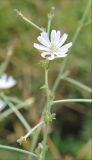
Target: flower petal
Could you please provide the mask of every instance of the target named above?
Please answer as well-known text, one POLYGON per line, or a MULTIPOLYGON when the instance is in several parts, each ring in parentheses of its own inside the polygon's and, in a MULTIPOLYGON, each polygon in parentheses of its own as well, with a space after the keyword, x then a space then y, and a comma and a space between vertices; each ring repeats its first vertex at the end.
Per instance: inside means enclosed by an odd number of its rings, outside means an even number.
POLYGON ((6 74, 2 74, 1 76, 0 74, 0 89, 7 89, 12 87, 16 84, 16 80, 12 78, 14 77, 10 76, 7 76, 6 74))
POLYGON ((49 43, 50 43, 50 42, 47 32, 43 32, 39 35, 42 37, 49 43))
POLYGON ((44 58, 45 58, 49 60, 53 60, 55 58, 54 55, 48 52, 44 52, 40 55, 44 58))
POLYGON ((51 44, 55 43, 56 37, 56 30, 52 30, 51 35, 51 44))
POLYGON ((60 50, 67 50, 72 46, 72 42, 69 43, 61 47, 60 50))
POLYGON ((55 54, 57 58, 62 57, 63 57, 67 56, 66 52, 67 54, 68 50, 61 50, 63 51, 59 51, 55 53, 55 54))
POLYGON ((40 43, 47 47, 50 47, 50 42, 49 42, 44 38, 42 36, 38 36, 38 38, 37 38, 40 43))
POLYGON ((60 42, 58 43, 57 48, 61 47, 64 43, 66 40, 68 36, 68 34, 64 33, 62 37, 60 38, 60 42))
POLYGON ((56 56, 52 55, 47 58, 48 60, 52 60, 56 58, 54 57, 56 56))
POLYGON ((55 46, 59 43, 60 39, 60 31, 57 31, 55 41, 55 46))
POLYGON ((50 49, 42 45, 35 43, 34 42, 34 47, 39 50, 45 51, 49 51, 50 49))

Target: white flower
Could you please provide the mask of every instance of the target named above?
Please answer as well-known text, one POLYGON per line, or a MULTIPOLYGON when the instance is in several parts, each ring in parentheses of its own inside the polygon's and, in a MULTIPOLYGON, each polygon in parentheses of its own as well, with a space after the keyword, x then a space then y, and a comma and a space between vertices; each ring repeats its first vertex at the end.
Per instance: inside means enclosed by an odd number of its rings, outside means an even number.
POLYGON ((7 74, 4 74, 0 75, 0 89, 7 89, 13 87, 16 83, 15 79, 11 76, 7 76, 7 74))
POLYGON ((67 56, 68 49, 72 46, 72 42, 71 42, 67 44, 63 45, 65 42, 68 36, 68 34, 64 33, 65 34, 61 35, 60 31, 52 30, 51 33, 50 38, 49 38, 47 33, 46 32, 42 32, 38 37, 37 39, 41 44, 34 43, 34 47, 39 50, 41 51, 41 55, 44 59, 45 58, 49 60, 52 60, 56 58, 63 57, 67 56))
POLYGON ((2 100, 0 98, 0 111, 1 111, 5 108, 7 104, 2 100))

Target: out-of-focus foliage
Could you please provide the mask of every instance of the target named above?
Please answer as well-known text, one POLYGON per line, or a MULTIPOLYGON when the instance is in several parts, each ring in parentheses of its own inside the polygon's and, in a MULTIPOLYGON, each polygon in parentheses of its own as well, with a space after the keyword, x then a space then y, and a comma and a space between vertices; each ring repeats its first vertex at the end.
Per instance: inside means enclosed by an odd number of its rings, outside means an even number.
MULTIPOLYGON (((0 63, 6 60, 8 50, 11 46, 13 49, 13 53, 6 71, 15 77, 17 81, 17 85, 7 93, 11 96, 15 96, 24 99, 24 100, 30 97, 35 97, 35 104, 26 109, 22 109, 21 112, 27 120, 32 127, 37 123, 41 115, 42 109, 44 105, 45 101, 45 97, 43 96, 43 92, 40 88, 44 83, 44 73, 40 63, 42 59, 37 51, 33 47, 33 43, 37 41, 36 38, 40 33, 33 28, 16 15, 14 9, 19 9, 24 15, 35 23, 44 28, 47 24, 47 15, 50 10, 52 6, 55 6, 55 15, 52 22, 52 29, 58 29, 69 34, 68 43, 72 38, 78 26, 83 15, 88 1, 86 0, 34 0, 0 0, 0 63)), ((80 155, 85 153, 85 148, 89 142, 91 138, 91 116, 90 112, 91 108, 89 104, 83 103, 76 103, 70 104, 66 104, 58 105, 53 107, 53 112, 56 112, 56 119, 53 123, 53 128, 51 125, 50 137, 54 144, 58 152, 63 156, 65 160, 70 160, 75 159, 80 155)), ((90 58, 91 38, 91 30, 90 25, 84 25, 70 53, 66 67, 66 70, 70 70, 70 77, 83 83, 88 86, 91 86, 90 74, 91 62, 90 58)), ((19 147, 16 142, 16 141, 20 136, 25 134, 25 130, 22 126, 19 121, 13 113, 9 116, 0 122, 0 144, 9 145, 19 147)), ((57 90, 56 95, 56 99, 73 98, 90 98, 90 94, 81 89, 76 88, 71 84, 63 80, 60 84, 57 90)), ((5 151, 0 149, 0 160, 20 160, 24 159, 27 160, 27 156, 15 152, 5 151)), ((58 73, 60 65, 64 59, 57 59, 52 62, 51 65, 49 76, 50 87, 52 87, 58 73)), ((55 154, 57 155, 52 146, 51 151, 50 148, 47 156, 47 160, 55 160, 55 154)), ((90 151, 86 149, 87 153, 81 159, 86 160, 90 160, 90 151)), ((27 143, 22 146, 25 149, 29 150, 31 143, 30 145, 31 138, 27 143)), ((90 10, 86 18, 85 23, 91 19, 90 10)), ((8 105, 6 109, 8 109, 8 105)), ((42 139, 42 137, 39 138, 42 139)))

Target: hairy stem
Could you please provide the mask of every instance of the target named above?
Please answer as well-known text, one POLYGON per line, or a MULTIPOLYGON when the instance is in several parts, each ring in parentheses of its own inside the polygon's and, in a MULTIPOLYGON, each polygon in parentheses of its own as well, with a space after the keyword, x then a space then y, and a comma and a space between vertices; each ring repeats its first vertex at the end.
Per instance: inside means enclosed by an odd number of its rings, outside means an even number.
MULTIPOLYGON (((44 111, 48 110, 46 109, 49 108, 47 109, 51 108, 47 105, 49 104, 48 101, 49 97, 49 93, 48 78, 48 69, 45 68, 45 84, 46 88, 47 102, 45 103, 47 103, 44 108, 44 111)), ((40 131, 40 129, 39 127, 36 133, 32 142, 31 149, 31 151, 34 151, 39 135, 40 131)), ((48 13, 48 18, 47 31, 49 37, 50 32, 51 24, 54 13, 53 15, 53 10, 52 13, 51 11, 49 15, 48 13)), ((48 132, 48 128, 47 124, 45 124, 44 135, 43 145, 45 146, 46 144, 48 132)), ((43 153, 43 160, 45 160, 45 150, 44 148, 42 155, 43 153)), ((30 155, 29 159, 32 160, 32 158, 30 155)), ((42 116, 40 122, 43 118, 43 114, 42 116)), ((49 65, 49 62, 48 63, 49 65)))
MULTIPOLYGON (((43 145, 42 158, 41 160, 45 160, 46 148, 47 139, 48 133, 48 125, 49 124, 45 123, 44 128, 43 141, 43 145)), ((49 105, 49 101, 48 103, 49 99, 49 92, 48 79, 48 71, 49 70, 45 69, 45 80, 46 92, 47 100, 46 111, 48 111, 50 106, 49 105)))

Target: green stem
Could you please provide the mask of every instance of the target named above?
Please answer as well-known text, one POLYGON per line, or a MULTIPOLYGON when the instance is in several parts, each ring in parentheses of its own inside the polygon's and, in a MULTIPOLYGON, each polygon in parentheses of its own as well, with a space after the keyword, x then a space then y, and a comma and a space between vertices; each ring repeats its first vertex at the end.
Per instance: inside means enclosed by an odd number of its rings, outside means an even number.
MULTIPOLYGON (((40 160, 45 160, 46 151, 46 147, 48 132, 48 125, 45 121, 44 129, 43 140, 43 146, 42 155, 40 160)), ((46 111, 50 110, 49 109, 49 92, 48 79, 48 69, 45 68, 45 80, 46 92, 47 100, 47 104, 45 110, 46 111)))
POLYGON ((13 53, 13 48, 11 46, 8 50, 8 52, 5 60, 0 66, 0 74, 4 73, 6 70, 10 61, 10 59, 13 53))
POLYGON ((52 17, 53 16, 48 15, 48 20, 47 31, 49 37, 51 25, 52 17))
MULTIPOLYGON (((49 37, 51 25, 52 19, 54 15, 53 11, 53 7, 51 11, 48 15, 48 18, 47 31, 49 37)), ((39 127, 32 141, 31 150, 32 152, 34 150, 39 136, 40 132, 40 128, 39 127)), ((48 96, 49 94, 48 87, 49 89, 48 84, 48 70, 45 70, 45 82, 46 84, 45 83, 46 87, 47 92, 46 90, 48 96)), ((44 112, 46 110, 47 104, 46 105, 44 108, 44 112)), ((32 160, 32 158, 30 155, 29 159, 32 160)), ((41 121, 43 119, 43 115, 42 114, 41 121)), ((49 62, 48 63, 49 65, 49 62)), ((44 132, 45 132, 45 131, 44 130, 44 132)), ((47 134, 47 133, 46 132, 46 134, 47 134)))
POLYGON ((15 10, 15 11, 22 19, 28 23, 33 27, 42 32, 44 31, 44 29, 40 27, 25 17, 21 12, 16 9, 15 10))
POLYGON ((42 156, 40 160, 45 160, 46 154, 46 146, 48 134, 48 126, 49 125, 45 124, 44 129, 43 142, 43 147, 42 156))
POLYGON ((84 26, 90 25, 92 22, 92 20, 88 20, 90 21, 85 22, 84 26))
MULTIPOLYGON (((34 150, 39 136, 40 130, 40 128, 38 128, 37 132, 36 132, 34 137, 32 141, 31 149, 30 149, 32 153, 34 150)), ((48 71, 49 70, 45 69, 45 79, 46 93, 47 97, 49 96, 49 92, 48 79, 48 71)), ((42 143, 46 144, 46 141, 47 137, 46 139, 47 135, 47 131, 46 133, 44 129, 44 141, 43 139, 44 142, 42 143)), ((43 110, 46 111, 48 106, 46 105, 45 109, 43 110)), ((32 160, 32 158, 30 155, 29 159, 32 160)), ((42 115, 41 120, 42 122, 43 117, 42 115)), ((46 152, 44 150, 43 153, 45 155, 44 153, 46 152)), ((46 126, 45 130, 47 128, 46 126)), ((48 99, 49 98, 47 98, 47 99, 48 99)))
POLYGON ((30 130, 25 136, 20 137, 17 141, 19 144, 22 144, 24 140, 25 142, 29 136, 38 128, 44 123, 43 121, 41 122, 35 126, 31 129, 30 130))
MULTIPOLYGON (((48 67, 46 67, 45 68, 45 85, 46 89, 47 103, 44 110, 45 111, 49 113, 50 113, 50 108, 51 110, 50 105, 51 107, 50 101, 50 99, 49 95, 50 97, 50 92, 48 82, 48 67)), ((48 134, 48 126, 49 124, 45 122, 44 128, 43 141, 43 146, 42 155, 40 159, 41 160, 45 160, 46 154, 46 146, 48 134)), ((47 28, 48 38, 50 34, 51 22, 54 14, 53 13, 53 8, 52 10, 48 15, 48 23, 47 28)), ((49 67, 50 62, 48 61, 47 60, 47 64, 49 67)))
POLYGON ((28 154, 37 158, 37 155, 26 150, 21 149, 14 147, 12 147, 4 145, 0 145, 0 148, 3 149, 10 150, 22 153, 27 154, 28 154))
MULTIPOLYGON (((41 127, 39 127, 35 133, 31 143, 30 151, 33 152, 35 149, 39 135, 40 133, 41 127)), ((30 156, 29 155, 28 160, 32 160, 32 156, 30 156)))
POLYGON ((48 78, 48 69, 45 69, 45 82, 46 90, 47 100, 49 96, 49 91, 48 78))
MULTIPOLYGON (((7 96, 8 99, 10 101, 17 104, 24 102, 23 101, 15 97, 9 96, 7 96)), ((6 96, 3 92, 0 92, 0 96, 2 97, 6 96)))
POLYGON ((6 102, 15 114, 19 119, 23 126, 25 127, 27 131, 30 131, 30 127, 31 128, 27 121, 26 120, 23 116, 11 102, 10 103, 8 99, 5 95, 1 97, 6 101, 6 102))
POLYGON ((83 26, 83 24, 85 20, 88 13, 89 9, 91 5, 91 0, 89 0, 87 6, 83 15, 80 21, 80 24, 76 30, 75 34, 72 41, 73 41, 73 45, 77 39, 78 36, 83 26))
POLYGON ((89 87, 75 80, 68 77, 65 77, 64 79, 69 82, 87 91, 88 92, 92 92, 92 89, 89 87))
POLYGON ((24 137, 26 139, 38 128, 43 124, 45 123, 43 121, 39 123, 28 132, 24 137))
POLYGON ((51 23, 54 15, 54 9, 56 8, 52 7, 50 13, 48 15, 48 20, 47 29, 48 37, 50 34, 51 23))
MULTIPOLYGON (((16 109, 18 110, 25 107, 26 105, 26 107, 30 106, 33 102, 33 99, 31 98, 27 100, 16 105, 15 106, 16 109)), ((0 121, 4 120, 5 118, 14 112, 13 110, 9 109, 7 110, 2 113, 0 113, 0 121)), ((15 102, 15 101, 14 100, 14 102, 15 102)))
POLYGON ((71 102, 69 103, 74 102, 79 102, 92 103, 92 100, 90 99, 65 99, 63 100, 57 100, 53 101, 53 104, 62 103, 68 103, 71 102))
MULTIPOLYGON (((90 7, 91 1, 89 0, 87 6, 83 15, 81 19, 80 24, 76 30, 76 31, 72 40, 74 46, 75 41, 76 41, 81 30, 83 26, 84 21, 86 17, 90 7)), ((68 55, 63 61, 63 63, 61 64, 59 73, 57 77, 53 86, 52 91, 55 92, 59 84, 61 79, 61 75, 63 74, 65 67, 68 57, 68 55)))
MULTIPOLYGON (((21 100, 15 97, 9 96, 7 96, 8 100, 14 103, 15 105, 15 103, 18 104, 23 102, 23 100, 21 100)), ((1 93, 0 96, 1 96, 5 95, 1 93)))

